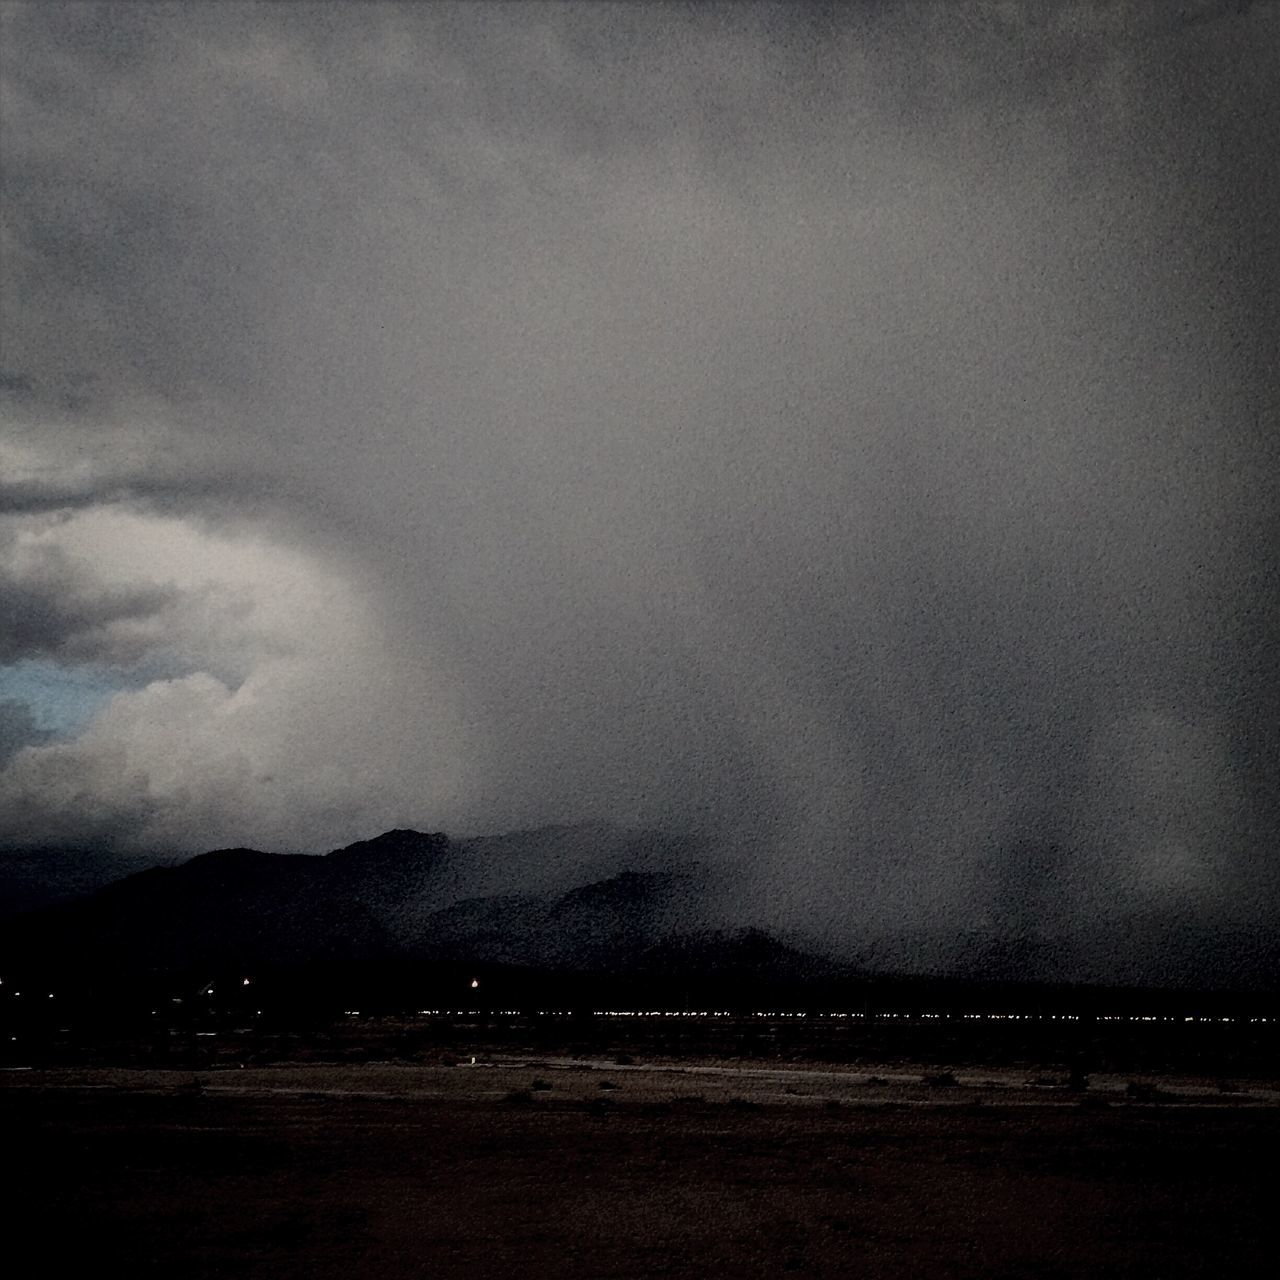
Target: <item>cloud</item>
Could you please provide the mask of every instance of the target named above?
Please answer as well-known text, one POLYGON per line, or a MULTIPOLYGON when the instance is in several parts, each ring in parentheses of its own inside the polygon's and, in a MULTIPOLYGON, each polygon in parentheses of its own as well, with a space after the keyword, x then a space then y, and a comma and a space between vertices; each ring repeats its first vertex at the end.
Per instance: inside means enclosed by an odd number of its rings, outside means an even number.
POLYGON ((287 849, 320 847, 456 805, 460 744, 448 740, 450 691, 430 687, 420 666, 387 678, 394 665, 356 586, 305 556, 268 542, 201 534, 178 523, 106 513, 80 517, 61 529, 65 547, 98 546, 118 571, 173 573, 163 625, 133 635, 130 648, 115 647, 115 657, 154 668, 150 676, 114 694, 78 735, 68 741, 30 734, 0 774, 0 839, 11 846, 84 842, 128 850, 194 849, 252 843, 287 849), (401 724, 419 706, 427 711, 411 741, 383 730, 388 721, 401 724), (186 668, 177 675, 156 675, 164 666, 186 668), (234 673, 221 679, 209 667, 234 673))
POLYGON ((1081 912, 1110 893, 1265 899, 1277 890, 1263 851, 1279 815, 1266 787, 1276 669, 1264 646, 1275 616, 1262 548, 1274 545, 1276 297, 1274 11, 1205 6, 1180 25, 1161 7, 910 6, 875 8, 390 7, 40 6, 6 8, 3 122, 6 362, 26 389, 5 401, 7 582, 42 583, 27 630, 63 660, 132 663, 156 684, 120 695, 78 740, 20 750, 3 777, 21 832, 95 822, 136 843, 266 843, 387 820, 481 828, 593 817, 696 827, 754 852, 744 896, 783 915, 857 929, 945 912, 979 918, 1022 874, 1001 849, 1053 846, 1054 911, 1081 912))
POLYGON ((56 545, 22 545, 15 538, 7 549, 7 564, 0 578, 0 599, 13 622, 0 641, 0 662, 11 663, 29 658, 57 657, 66 661, 127 663, 136 659, 140 643, 138 632, 172 603, 172 592, 154 585, 105 589, 88 580, 56 545))
POLYGON ((8 699, 0 701, 0 766, 4 765, 16 752, 29 745, 37 745, 45 741, 51 736, 49 732, 40 728, 29 706, 23 702, 8 699))

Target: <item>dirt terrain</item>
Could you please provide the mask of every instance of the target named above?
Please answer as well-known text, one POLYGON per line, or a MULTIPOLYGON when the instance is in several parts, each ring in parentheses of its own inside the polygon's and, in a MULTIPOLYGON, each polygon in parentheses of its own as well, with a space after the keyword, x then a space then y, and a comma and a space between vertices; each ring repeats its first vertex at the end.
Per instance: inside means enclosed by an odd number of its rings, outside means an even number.
POLYGON ((1256 1083, 1229 1090, 1197 1078, 1093 1079, 1086 1094, 1006 1070, 947 1073, 895 1064, 881 1071, 704 1060, 633 1062, 480 1053, 431 1062, 226 1067, 210 1070, 67 1068, 0 1072, 0 1109, 10 1174, 6 1237, 54 1275, 88 1267, 134 1276, 423 1277, 585 1276, 1166 1277, 1271 1275, 1280 1093, 1256 1083))

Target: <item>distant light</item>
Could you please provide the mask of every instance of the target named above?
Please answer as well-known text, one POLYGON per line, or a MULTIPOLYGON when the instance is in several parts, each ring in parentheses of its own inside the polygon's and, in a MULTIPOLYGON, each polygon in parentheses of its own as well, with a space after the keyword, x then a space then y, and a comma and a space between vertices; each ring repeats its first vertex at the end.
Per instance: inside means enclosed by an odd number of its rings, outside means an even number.
POLYGON ((479 984, 478 979, 472 979, 470 983, 470 988, 474 989, 478 988, 479 984))
POLYGON ((251 984, 251 979, 247 977, 242 980, 242 986, 247 986, 251 984))

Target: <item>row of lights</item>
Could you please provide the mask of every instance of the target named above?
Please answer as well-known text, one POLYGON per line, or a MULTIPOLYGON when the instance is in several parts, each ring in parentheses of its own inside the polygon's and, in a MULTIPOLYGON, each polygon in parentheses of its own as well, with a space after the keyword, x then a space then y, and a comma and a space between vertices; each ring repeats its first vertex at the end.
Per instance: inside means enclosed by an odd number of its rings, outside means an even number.
MULTIPOLYGON (((772 1011, 752 1011, 750 1018, 772 1020, 814 1018, 818 1019, 895 1020, 909 1021, 926 1020, 1052 1021, 1079 1022, 1082 1015, 1068 1014, 978 1013, 951 1014, 935 1013, 879 1012, 875 1014, 856 1012, 825 1012, 811 1014, 805 1011, 772 1011)), ((591 1016, 618 1019, 735 1019, 740 1016, 730 1011, 716 1010, 593 1010, 591 1016)), ((1097 1020, 1111 1022, 1229 1024, 1237 1021, 1258 1024, 1280 1022, 1280 1018, 1254 1017, 1237 1019, 1233 1017, 1126 1015, 1100 1015, 1097 1020)), ((522 1016, 527 1010, 418 1009, 416 1015, 422 1017, 522 1016)), ((574 1016, 573 1009, 538 1009, 535 1016, 567 1018, 574 1016)), ((360 1011, 348 1009, 343 1014, 353 1017, 360 1016, 360 1011)))
MULTIPOLYGON (((983 1013, 945 1014, 936 1012, 914 1013, 883 1011, 873 1014, 862 1012, 819 1012, 771 1010, 753 1012, 750 1016, 759 1019, 825 1018, 830 1019, 948 1020, 955 1017, 965 1020, 1054 1021, 1080 1021, 1080 1014, 983 1013)), ((1229 1024, 1240 1021, 1252 1024, 1267 1024, 1280 1019, 1267 1017, 1236 1018, 1228 1016, 1124 1015, 1098 1015, 1099 1022, 1229 1024)), ((728 1019, 736 1017, 730 1010, 595 1010, 593 1017, 664 1019, 673 1018, 728 1019)), ((481 1016, 481 1010, 420 1009, 417 1016, 481 1016)), ((538 1010, 537 1015, 543 1017, 572 1017, 572 1010, 538 1010)), ((520 1016, 521 1010, 495 1010, 488 1013, 497 1016, 520 1016)), ((210 982, 199 994, 212 998, 216 984, 210 982)), ((239 984, 242 988, 252 985, 253 979, 244 976, 239 984)), ((346 1016, 359 1017, 360 1010, 344 1010, 346 1016)), ((480 986, 478 979, 472 979, 469 985, 474 990, 480 986)), ((10 993, 13 998, 20 998, 23 992, 15 990, 10 993)), ((173 997, 172 1003, 182 1003, 182 997, 173 997)), ((48 992, 47 999, 55 999, 55 993, 48 992)), ((0 988, 5 980, 0 977, 0 988)))

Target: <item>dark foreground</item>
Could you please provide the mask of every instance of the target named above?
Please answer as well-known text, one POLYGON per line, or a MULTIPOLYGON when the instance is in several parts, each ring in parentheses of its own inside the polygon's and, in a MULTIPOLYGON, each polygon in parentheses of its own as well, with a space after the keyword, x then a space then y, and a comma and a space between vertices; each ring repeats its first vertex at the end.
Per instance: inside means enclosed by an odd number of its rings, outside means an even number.
POLYGON ((8 1073, 0 1097, 6 1164, 16 1183, 5 1204, 7 1254, 40 1260, 39 1274, 199 1277, 649 1277, 1120 1277, 1263 1276, 1274 1271, 1275 1155, 1280 1141, 1280 1110, 1272 1106, 1089 1104, 1025 1097, 975 1106, 950 1090, 944 1106, 908 1089, 897 1102, 878 1094, 862 1106, 823 1097, 827 1084, 815 1076, 813 1088, 744 1083, 742 1095, 602 1068, 537 1074, 525 1068, 414 1074, 318 1067, 301 1077, 232 1071, 199 1078, 179 1072, 110 1077, 8 1073))

